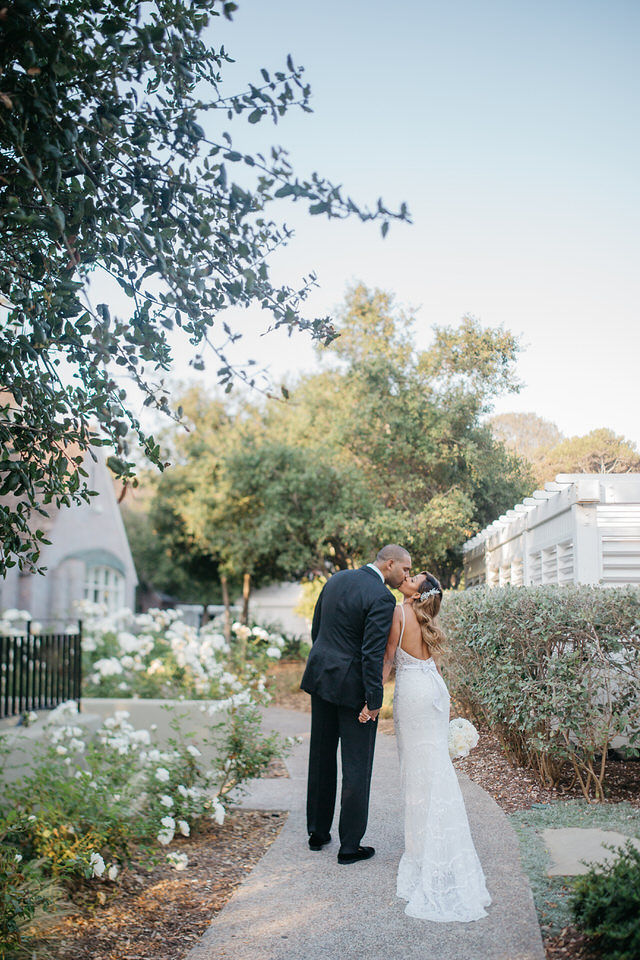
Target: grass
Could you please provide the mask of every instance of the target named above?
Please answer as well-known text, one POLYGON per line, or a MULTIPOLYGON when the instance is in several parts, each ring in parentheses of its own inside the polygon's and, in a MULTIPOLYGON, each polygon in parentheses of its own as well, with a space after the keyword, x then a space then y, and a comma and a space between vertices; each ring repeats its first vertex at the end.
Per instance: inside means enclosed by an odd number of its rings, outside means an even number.
POLYGON ((546 933, 557 933, 572 923, 571 902, 573 890, 573 878, 560 876, 554 877, 547 876, 550 859, 542 838, 542 830, 566 827, 593 828, 616 831, 626 835, 640 838, 640 810, 626 802, 611 804, 590 804, 582 799, 539 804, 533 804, 532 808, 511 814, 510 819, 519 839, 522 864, 529 879, 540 924, 546 933))

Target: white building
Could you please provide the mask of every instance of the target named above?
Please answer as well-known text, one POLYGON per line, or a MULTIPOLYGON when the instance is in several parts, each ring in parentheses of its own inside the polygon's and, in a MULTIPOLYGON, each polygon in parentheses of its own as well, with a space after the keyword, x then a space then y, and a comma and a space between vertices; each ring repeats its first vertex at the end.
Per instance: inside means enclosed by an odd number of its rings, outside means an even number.
POLYGON ((97 462, 87 454, 83 466, 89 475, 86 479, 88 486, 99 494, 88 502, 59 508, 47 506, 48 518, 33 514, 34 525, 42 528, 50 544, 42 544, 39 565, 48 568, 45 575, 21 573, 17 565, 9 570, 4 578, 0 578, 0 612, 12 608, 29 611, 34 621, 65 620, 75 617, 74 601, 84 599, 104 604, 112 612, 125 606, 134 609, 137 578, 132 556, 114 489, 112 477, 100 452, 96 450, 97 462))
POLYGON ((640 583, 640 473, 630 474, 562 474, 509 511, 463 545, 463 557, 466 587, 487 586, 587 583, 617 586, 640 583))

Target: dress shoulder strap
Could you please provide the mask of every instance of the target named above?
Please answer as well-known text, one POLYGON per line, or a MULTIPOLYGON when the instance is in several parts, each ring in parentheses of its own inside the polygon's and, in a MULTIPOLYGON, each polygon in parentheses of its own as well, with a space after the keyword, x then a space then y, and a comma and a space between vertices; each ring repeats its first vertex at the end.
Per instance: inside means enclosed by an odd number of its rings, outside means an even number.
POLYGON ((405 615, 404 605, 402 603, 401 605, 402 621, 402 625, 401 632, 398 644, 398 649, 401 649, 402 641, 404 633, 406 620, 405 615))

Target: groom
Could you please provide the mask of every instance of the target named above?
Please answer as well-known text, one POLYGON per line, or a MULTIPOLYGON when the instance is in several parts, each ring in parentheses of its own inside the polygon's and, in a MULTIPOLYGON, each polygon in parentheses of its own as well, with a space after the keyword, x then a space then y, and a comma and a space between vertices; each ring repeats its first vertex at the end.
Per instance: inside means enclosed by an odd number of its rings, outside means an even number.
POLYGON ((360 723, 357 717, 365 704, 373 721, 377 718, 383 699, 382 671, 384 654, 395 607, 395 599, 385 585, 396 588, 409 576, 411 561, 408 551, 393 543, 381 549, 374 562, 355 570, 340 571, 329 579, 318 598, 312 622, 312 647, 300 687, 311 695, 312 713, 307 802, 307 823, 310 849, 317 850, 330 841, 330 829, 334 814, 337 782, 337 745, 341 743, 342 787, 339 828, 340 844, 338 863, 349 864, 373 857, 375 848, 359 845, 367 826, 371 774, 377 727, 375 723, 360 723))

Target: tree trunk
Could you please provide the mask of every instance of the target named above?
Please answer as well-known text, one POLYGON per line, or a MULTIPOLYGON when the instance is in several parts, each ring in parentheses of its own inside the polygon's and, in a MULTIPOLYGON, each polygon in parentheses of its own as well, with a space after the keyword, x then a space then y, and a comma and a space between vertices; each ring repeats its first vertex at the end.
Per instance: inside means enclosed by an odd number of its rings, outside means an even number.
POLYGON ((220 579, 222 591, 222 597, 225 610, 224 615, 224 619, 223 630, 226 641, 230 644, 231 634, 231 626, 230 603, 228 585, 228 580, 226 574, 221 574, 220 579))
POLYGON ((251 574, 245 572, 243 579, 243 602, 241 622, 246 625, 248 621, 249 613, 249 603, 251 591, 251 574))

